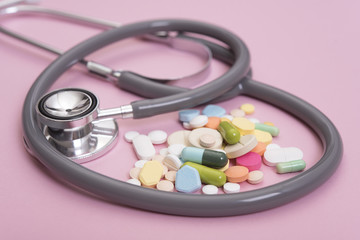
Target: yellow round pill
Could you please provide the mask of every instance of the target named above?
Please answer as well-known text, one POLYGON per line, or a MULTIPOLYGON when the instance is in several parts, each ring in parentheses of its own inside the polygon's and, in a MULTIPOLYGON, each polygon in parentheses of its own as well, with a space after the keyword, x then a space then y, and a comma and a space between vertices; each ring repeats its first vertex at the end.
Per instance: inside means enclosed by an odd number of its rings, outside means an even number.
POLYGON ((258 142, 261 142, 266 144, 267 145, 271 143, 272 141, 272 135, 270 133, 256 129, 254 130, 254 134, 258 142))
POLYGON ((239 130, 241 135, 244 135, 253 134, 253 132, 255 128, 255 124, 249 120, 245 118, 243 118, 235 117, 232 122, 233 125, 239 130))
POLYGON ((246 104, 241 105, 240 109, 244 111, 246 115, 247 114, 248 115, 253 113, 255 110, 255 106, 251 104, 248 103, 246 104))

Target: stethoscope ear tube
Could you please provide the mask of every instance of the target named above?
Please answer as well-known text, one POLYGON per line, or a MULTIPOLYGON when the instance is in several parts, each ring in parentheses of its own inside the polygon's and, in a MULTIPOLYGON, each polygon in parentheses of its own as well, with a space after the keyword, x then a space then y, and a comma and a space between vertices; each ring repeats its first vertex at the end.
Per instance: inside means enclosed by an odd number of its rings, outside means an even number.
MULTIPOLYGON (((281 108, 299 118, 311 127, 319 136, 322 140, 324 145, 324 153, 321 159, 311 168, 286 181, 257 190, 235 194, 210 196, 192 194, 170 193, 139 187, 102 175, 73 162, 65 157, 53 148, 45 138, 37 123, 35 108, 38 100, 59 76, 71 66, 95 49, 87 49, 84 42, 60 57, 44 71, 30 89, 25 101, 23 109, 23 127, 25 140, 36 158, 60 179, 101 198, 113 202, 147 210, 171 214, 191 216, 226 216, 252 213, 280 206, 295 200, 312 191, 329 178, 336 169, 340 162, 342 154, 342 142, 339 133, 327 117, 314 107, 302 100, 288 93, 261 83, 244 78, 238 86, 239 92, 263 100, 281 108)), ((165 30, 182 24, 182 21, 155 21, 133 26, 133 29, 128 28, 129 34, 136 34, 140 27, 157 26, 165 25, 165 30)), ((91 44, 108 36, 112 39, 100 43, 105 45, 122 37, 124 29, 116 29, 101 34, 85 42, 91 44)), ((248 71, 248 66, 241 61, 241 69, 230 74, 240 73, 234 81, 242 79, 248 71)), ((152 115, 149 109, 143 116, 152 115)), ((218 94, 220 95, 230 89, 226 88, 218 94)), ((146 103, 138 107, 153 105, 146 103)), ((240 53, 235 51, 236 59, 240 53)), ((174 110, 166 106, 167 111, 174 110)), ((174 108, 181 108, 177 104, 174 108)), ((160 109, 156 113, 164 111, 160 109)), ((189 21, 184 23, 190 25, 189 21)))

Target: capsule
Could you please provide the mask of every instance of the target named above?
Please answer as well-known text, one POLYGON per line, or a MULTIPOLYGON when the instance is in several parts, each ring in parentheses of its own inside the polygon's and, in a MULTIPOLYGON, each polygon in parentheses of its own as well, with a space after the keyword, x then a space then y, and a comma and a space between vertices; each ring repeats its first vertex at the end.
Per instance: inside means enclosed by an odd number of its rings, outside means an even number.
POLYGON ((220 132, 224 139, 228 144, 235 144, 239 142, 240 138, 240 132, 230 123, 226 121, 222 121, 219 125, 218 127, 218 131, 220 132))
POLYGON ((266 124, 260 123, 255 123, 255 129, 256 129, 270 133, 273 137, 275 137, 279 135, 279 129, 277 127, 266 124))
POLYGON ((182 150, 181 157, 182 161, 185 162, 192 162, 207 166, 213 168, 220 168, 224 167, 227 163, 228 159, 225 153, 223 152, 212 150, 193 147, 186 147, 182 150))
POLYGON ((304 170, 306 166, 306 164, 304 160, 294 160, 294 161, 279 163, 276 165, 277 173, 281 173, 279 174, 285 173, 296 172, 304 170))
POLYGON ((226 182, 226 177, 225 173, 218 170, 195 163, 191 162, 185 162, 182 167, 187 165, 188 166, 195 168, 199 173, 200 177, 202 183, 207 184, 215 185, 215 186, 219 187, 223 186, 226 182))

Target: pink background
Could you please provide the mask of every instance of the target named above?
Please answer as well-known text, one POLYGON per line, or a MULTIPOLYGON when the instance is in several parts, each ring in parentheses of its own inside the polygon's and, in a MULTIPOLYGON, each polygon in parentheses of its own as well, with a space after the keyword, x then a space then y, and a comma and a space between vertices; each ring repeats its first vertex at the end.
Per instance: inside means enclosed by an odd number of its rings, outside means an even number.
MULTIPOLYGON (((322 186, 310 194, 285 206, 259 213, 243 216, 216 218, 198 218, 171 216, 134 209, 105 202, 71 188, 55 179, 34 159, 27 154, 22 145, 21 110, 25 95, 32 83, 41 72, 55 57, 0 34, 1 100, 5 107, 1 127, 2 165, 0 169, 0 239, 161 239, 167 237, 178 239, 201 237, 205 239, 234 238, 255 239, 337 239, 341 238, 358 239, 360 235, 356 228, 359 223, 359 190, 357 181, 359 169, 359 149, 357 145, 360 119, 359 110, 359 80, 360 5, 358 1, 224 1, 218 2, 212 1, 123 1, 47 0, 40 5, 124 23, 157 18, 183 18, 206 21, 226 28, 242 37, 250 49, 255 79, 275 86, 301 97, 321 110, 334 122, 343 137, 344 145, 343 161, 335 174, 322 186)), ((109 47, 95 54, 90 58, 117 68, 132 69, 153 76, 162 73, 169 76, 191 71, 202 65, 199 60, 184 53, 179 53, 165 47, 129 40, 109 47)), ((296 146, 303 149, 309 168, 321 155, 321 144, 312 132, 295 119, 269 105, 244 97, 238 97, 220 104, 229 111, 246 102, 253 103, 257 108, 254 116, 263 121, 271 121, 281 128, 281 135, 273 141, 283 146, 296 146)), ((126 180, 128 172, 136 159, 131 146, 123 141, 124 131, 135 129, 145 134, 154 129, 162 129, 169 132, 182 128, 176 121, 177 113, 170 113, 150 119, 118 121, 121 128, 119 144, 106 156, 85 166, 117 179, 126 180)), ((5 25, 22 32, 31 34, 62 49, 66 49, 99 31, 70 25, 43 18, 23 17, 17 19, 0 21, 5 25)), ((82 67, 76 67, 61 78, 54 87, 82 87, 95 92, 99 97, 103 108, 124 104, 140 98, 122 92, 110 85, 83 74, 82 67)), ((260 187, 284 180, 292 175, 278 176, 264 166, 265 180, 260 187)), ((224 65, 214 62, 210 80, 227 70, 224 65)), ((248 185, 243 184, 243 192, 252 188, 248 185)))

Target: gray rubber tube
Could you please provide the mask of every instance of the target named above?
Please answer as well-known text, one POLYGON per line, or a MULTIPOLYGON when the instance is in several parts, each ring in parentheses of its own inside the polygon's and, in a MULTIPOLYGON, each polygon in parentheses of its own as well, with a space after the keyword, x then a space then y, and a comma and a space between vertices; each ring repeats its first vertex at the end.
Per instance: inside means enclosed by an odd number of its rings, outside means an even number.
MULTIPOLYGON (((96 196, 109 201, 146 210, 178 215, 195 216, 227 216, 252 213, 283 205, 301 197, 315 189, 330 177, 337 167, 341 159, 342 153, 342 143, 339 133, 329 119, 311 105, 292 95, 280 90, 245 78, 237 87, 245 94, 267 101, 283 109, 296 116, 313 128, 322 140, 324 145, 324 155, 313 167, 288 180, 262 189, 235 194, 211 196, 164 192, 135 186, 103 175, 90 170, 71 161, 55 150, 46 140, 37 124, 35 107, 38 100, 58 77, 68 68, 89 53, 89 50, 84 50, 84 42, 69 51, 52 63, 39 77, 30 89, 25 101, 23 109, 23 121, 24 139, 36 158, 50 170, 58 178, 96 196)), ((122 31, 128 31, 132 34, 137 34, 139 29, 165 25, 163 20, 130 25, 124 28, 111 30, 90 39, 85 43, 95 42, 105 37, 120 38, 122 31)), ((155 30, 177 30, 192 31, 194 26, 199 26, 198 23, 167 20, 164 29, 160 27, 155 30), (193 25, 189 30, 188 25, 193 25)))
MULTIPOLYGON (((158 98, 176 94, 179 93, 189 91, 189 89, 176 86, 167 85, 158 81, 153 81, 143 76, 130 71, 122 71, 120 76, 116 82, 116 85, 120 88, 124 90, 146 98, 158 98)), ((199 42, 207 46, 210 50, 214 58, 228 65, 232 65, 234 61, 234 56, 229 49, 206 40, 202 39, 195 38, 182 33, 180 33, 177 37, 181 38, 185 38, 190 40, 199 42)), ((222 101, 233 98, 239 94, 238 88, 232 88, 231 90, 217 98, 207 103, 213 103, 222 101)), ((246 77, 250 77, 253 75, 250 69, 246 77)), ((239 77, 239 83, 241 80, 239 77)))

